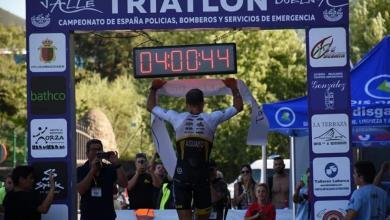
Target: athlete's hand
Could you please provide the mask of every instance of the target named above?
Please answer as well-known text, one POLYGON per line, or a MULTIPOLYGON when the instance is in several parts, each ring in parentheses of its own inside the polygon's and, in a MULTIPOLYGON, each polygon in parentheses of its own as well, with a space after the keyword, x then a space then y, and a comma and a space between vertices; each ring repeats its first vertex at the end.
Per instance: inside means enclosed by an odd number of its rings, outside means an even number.
POLYGON ((222 80, 226 87, 227 87, 231 89, 237 89, 237 84, 236 79, 232 78, 227 78, 224 80, 222 80))
POLYGON ((163 87, 166 83, 166 81, 164 80, 158 79, 156 79, 152 81, 151 89, 157 90, 163 87))

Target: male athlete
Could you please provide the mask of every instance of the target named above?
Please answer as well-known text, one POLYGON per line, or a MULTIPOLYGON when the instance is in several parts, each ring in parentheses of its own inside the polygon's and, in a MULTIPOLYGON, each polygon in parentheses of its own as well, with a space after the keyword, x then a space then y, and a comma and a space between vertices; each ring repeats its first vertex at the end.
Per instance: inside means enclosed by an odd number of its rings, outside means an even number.
POLYGON ((175 204, 180 220, 192 220, 192 211, 191 200, 196 208, 195 212, 197 219, 204 220, 208 219, 211 211, 211 200, 209 178, 208 164, 213 142, 214 134, 218 125, 232 117, 243 109, 243 102, 237 86, 236 80, 232 78, 228 78, 223 81, 226 86, 231 89, 233 97, 233 106, 223 110, 210 113, 203 113, 204 103, 203 92, 199 89, 192 89, 186 93, 186 107, 188 112, 179 113, 172 110, 166 110, 158 106, 156 102, 156 91, 162 87, 167 82, 162 80, 153 80, 147 104, 147 109, 156 116, 170 123, 174 128, 176 137, 177 163, 174 176, 174 196, 175 204))

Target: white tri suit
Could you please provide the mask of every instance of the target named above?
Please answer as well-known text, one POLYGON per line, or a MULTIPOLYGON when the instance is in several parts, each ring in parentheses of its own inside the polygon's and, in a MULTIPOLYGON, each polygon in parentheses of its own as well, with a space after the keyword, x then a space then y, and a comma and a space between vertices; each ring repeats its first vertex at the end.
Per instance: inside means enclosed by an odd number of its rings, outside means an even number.
POLYGON ((157 106, 151 111, 154 115, 170 123, 173 127, 175 131, 176 139, 177 163, 174 176, 174 197, 176 209, 192 209, 191 205, 192 197, 197 213, 201 215, 209 213, 211 209, 211 201, 210 188, 208 180, 209 176, 209 171, 208 166, 209 158, 212 148, 215 131, 218 125, 234 116, 238 112, 234 106, 223 110, 210 113, 202 113, 195 115, 188 112, 179 113, 172 110, 166 110, 157 106))

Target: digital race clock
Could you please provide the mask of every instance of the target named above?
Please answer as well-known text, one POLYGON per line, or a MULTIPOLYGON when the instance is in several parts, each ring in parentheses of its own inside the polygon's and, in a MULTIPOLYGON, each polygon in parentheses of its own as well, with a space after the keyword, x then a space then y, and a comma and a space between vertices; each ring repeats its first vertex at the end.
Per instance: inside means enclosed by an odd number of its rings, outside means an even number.
POLYGON ((237 73, 236 58, 236 49, 235 44, 231 43, 226 44, 215 44, 193 45, 174 46, 152 47, 134 48, 133 55, 134 76, 137 78, 162 77, 193 75, 226 74, 237 73))

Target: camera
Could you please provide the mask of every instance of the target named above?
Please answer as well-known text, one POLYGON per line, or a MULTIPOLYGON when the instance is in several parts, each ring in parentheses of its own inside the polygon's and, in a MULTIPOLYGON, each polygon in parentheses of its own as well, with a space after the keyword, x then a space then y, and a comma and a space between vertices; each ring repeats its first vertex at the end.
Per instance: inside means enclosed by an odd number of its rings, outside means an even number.
POLYGON ((98 159, 102 159, 109 160, 110 156, 115 154, 115 152, 111 151, 107 152, 97 152, 97 155, 96 155, 98 159))

